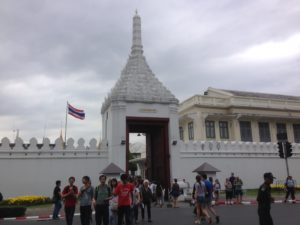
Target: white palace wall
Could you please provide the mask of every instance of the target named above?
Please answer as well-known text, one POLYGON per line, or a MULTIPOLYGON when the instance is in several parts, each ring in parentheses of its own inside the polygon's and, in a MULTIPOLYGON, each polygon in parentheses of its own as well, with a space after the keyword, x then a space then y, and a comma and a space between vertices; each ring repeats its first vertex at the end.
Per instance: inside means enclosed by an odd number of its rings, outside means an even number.
MULTIPOLYGON (((63 143, 61 139, 57 139, 54 144, 50 144, 49 139, 44 139, 43 144, 37 144, 36 138, 31 139, 29 145, 24 145, 22 139, 17 139, 15 144, 10 144, 8 138, 3 138, 0 147, 0 191, 6 197, 26 194, 30 194, 51 196, 55 181, 62 180, 62 184, 65 185, 69 176, 76 176, 76 185, 81 186, 81 177, 85 175, 89 175, 94 185, 98 183, 98 178, 100 171, 106 167, 109 162, 107 146, 97 146, 97 141, 93 138, 86 146, 83 139, 79 139, 75 146, 73 138, 68 140, 66 149, 63 148, 63 143)), ((286 170, 284 160, 279 158, 277 148, 275 143, 236 142, 223 142, 207 141, 191 142, 185 143, 180 141, 175 145, 173 145, 170 153, 172 178, 185 179, 191 184, 194 183, 194 178, 196 174, 191 172, 205 162, 206 162, 222 171, 216 174, 222 184, 232 171, 244 181, 244 188, 256 188, 262 183, 262 174, 267 171, 271 171, 276 176, 278 181, 283 181, 286 176, 286 170)), ((293 144, 293 156, 289 159, 290 171, 292 176, 300 183, 300 168, 299 164, 300 154, 300 144, 293 144)))
MULTIPOLYGON (((191 172, 205 162, 207 162, 221 171, 216 174, 216 176, 223 185, 226 177, 229 177, 231 172, 233 172, 243 180, 245 189, 256 188, 263 182, 263 172, 272 172, 276 178, 275 182, 283 183, 287 175, 285 163, 285 159, 279 158, 278 154, 277 143, 266 143, 244 142, 225 142, 205 141, 191 142, 185 143, 181 141, 177 145, 176 152, 172 152, 172 157, 173 165, 172 170, 175 178, 181 179, 185 178, 190 184, 194 183, 196 174, 191 172)), ((300 154, 300 144, 293 144, 293 156, 288 159, 291 174, 298 184, 300 184, 300 168, 299 164, 300 154)))
POLYGON ((36 139, 31 139, 29 146, 24 146, 22 139, 17 139, 15 145, 11 146, 7 138, 3 138, 0 150, 0 192, 6 197, 29 194, 51 196, 56 180, 61 180, 63 185, 67 184, 68 177, 73 176, 76 178, 76 184, 81 187, 81 180, 82 176, 87 175, 91 177, 93 184, 97 184, 100 171, 104 169, 108 164, 107 149, 100 150, 97 146, 97 142, 94 138, 86 146, 83 139, 79 139, 78 144, 74 145, 74 139, 68 139, 67 148, 63 149, 63 143, 61 139, 57 139, 55 145, 50 145, 49 139, 45 139, 42 145, 37 145, 36 139))

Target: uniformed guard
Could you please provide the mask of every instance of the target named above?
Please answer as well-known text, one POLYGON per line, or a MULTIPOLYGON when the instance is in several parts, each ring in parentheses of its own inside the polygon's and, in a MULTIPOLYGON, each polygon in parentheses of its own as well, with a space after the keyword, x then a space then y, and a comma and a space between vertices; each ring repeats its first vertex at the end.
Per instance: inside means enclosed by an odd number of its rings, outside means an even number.
POLYGON ((271 196, 271 186, 270 186, 275 178, 272 173, 269 172, 264 174, 264 182, 259 188, 257 198, 258 206, 259 224, 262 225, 273 225, 273 221, 270 213, 271 205, 272 202, 274 202, 274 200, 271 196))

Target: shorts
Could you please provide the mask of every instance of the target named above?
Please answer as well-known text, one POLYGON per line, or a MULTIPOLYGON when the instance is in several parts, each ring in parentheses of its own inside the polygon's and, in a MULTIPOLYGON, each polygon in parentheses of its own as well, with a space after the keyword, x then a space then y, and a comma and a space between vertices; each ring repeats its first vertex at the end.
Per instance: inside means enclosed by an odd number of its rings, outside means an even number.
POLYGON ((235 195, 242 196, 243 195, 243 191, 241 190, 235 190, 235 195))
POLYGON ((226 193, 226 200, 232 199, 233 193, 232 191, 228 191, 224 192, 226 193))
POLYGON ((197 205, 198 203, 201 207, 205 207, 206 205, 205 197, 203 196, 198 196, 197 199, 197 205))
POLYGON ((207 207, 211 207, 212 205, 212 196, 206 196, 205 199, 205 204, 207 207))

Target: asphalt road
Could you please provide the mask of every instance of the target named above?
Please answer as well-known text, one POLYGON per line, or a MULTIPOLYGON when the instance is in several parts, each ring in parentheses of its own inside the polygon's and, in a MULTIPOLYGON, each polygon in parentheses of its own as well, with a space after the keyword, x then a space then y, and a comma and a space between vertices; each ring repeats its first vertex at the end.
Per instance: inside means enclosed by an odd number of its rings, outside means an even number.
MULTIPOLYGON (((247 206, 245 205, 240 205, 236 206, 221 206, 215 207, 220 216, 221 221, 220 224, 227 225, 258 225, 257 207, 252 205, 247 206)), ((175 209, 171 208, 152 208, 153 220, 152 225, 185 225, 194 224, 194 217, 192 213, 192 208, 188 207, 184 207, 175 209)), ((276 204, 272 206, 271 213, 274 221, 274 225, 300 225, 300 204, 276 204)), ((0 224, 9 225, 16 225, 20 224, 29 225, 51 225, 49 224, 66 225, 64 220, 57 221, 53 221, 0 221, 0 224)), ((79 217, 75 217, 73 225, 80 225, 79 217)), ((140 225, 149 224, 148 222, 142 222, 144 223, 139 223, 140 225)), ((207 224, 205 221, 201 224, 207 224)))

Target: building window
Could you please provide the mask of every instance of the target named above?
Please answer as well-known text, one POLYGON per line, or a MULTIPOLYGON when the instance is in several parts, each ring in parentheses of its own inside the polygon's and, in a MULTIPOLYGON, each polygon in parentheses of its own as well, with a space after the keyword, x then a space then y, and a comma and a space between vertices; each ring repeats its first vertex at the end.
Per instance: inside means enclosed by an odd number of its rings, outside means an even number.
POLYGON ((229 139, 228 123, 227 121, 219 121, 219 122, 220 138, 223 139, 229 139))
POLYGON ((242 121, 238 122, 240 123, 240 129, 241 137, 241 141, 245 141, 252 142, 252 137, 251 122, 247 121, 242 121))
POLYGON ((206 137, 209 138, 215 138, 215 125, 214 121, 205 121, 206 131, 206 137))
POLYGON ((188 132, 189 140, 194 140, 194 131, 193 122, 189 122, 191 123, 188 123, 188 132))
MULTIPOLYGON (((278 123, 276 124, 277 128, 277 134, 283 133, 287 133, 286 126, 286 124, 282 123, 278 123)), ((278 140, 281 141, 283 140, 278 140)))
POLYGON ((294 142, 296 143, 300 143, 300 124, 293 124, 294 138, 294 142))
POLYGON ((184 140, 184 132, 183 127, 179 127, 180 140, 184 140))
POLYGON ((259 131, 260 141, 263 142, 270 142, 271 140, 270 132, 269 123, 265 122, 260 122, 258 123, 259 127, 259 131))

